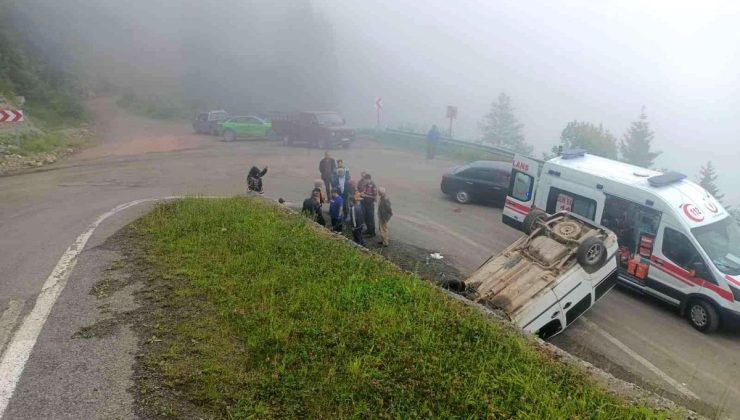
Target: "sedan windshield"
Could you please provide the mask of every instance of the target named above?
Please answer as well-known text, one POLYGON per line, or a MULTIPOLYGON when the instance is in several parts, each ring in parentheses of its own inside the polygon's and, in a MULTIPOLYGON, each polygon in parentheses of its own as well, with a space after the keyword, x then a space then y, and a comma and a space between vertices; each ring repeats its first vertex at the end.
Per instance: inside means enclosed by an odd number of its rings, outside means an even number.
POLYGON ((740 274, 740 228, 732 217, 726 217, 725 219, 708 225, 692 229, 692 232, 715 266, 725 274, 734 275, 740 274))
POLYGON ((319 125, 326 126, 340 126, 344 125, 344 122, 340 116, 336 114, 315 114, 318 121, 319 125))

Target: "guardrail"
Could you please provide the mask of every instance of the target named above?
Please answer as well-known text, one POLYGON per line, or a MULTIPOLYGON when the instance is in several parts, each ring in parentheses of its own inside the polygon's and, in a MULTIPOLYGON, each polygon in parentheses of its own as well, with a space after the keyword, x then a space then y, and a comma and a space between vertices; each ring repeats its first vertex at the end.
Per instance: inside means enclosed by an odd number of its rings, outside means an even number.
MULTIPOLYGON (((515 152, 506 148, 490 145, 455 139, 450 137, 442 136, 439 142, 444 145, 457 147, 473 151, 489 153, 495 155, 508 158, 513 159, 515 152)), ((388 134, 389 135, 405 138, 421 147, 426 146, 426 135, 424 134, 392 129, 386 129, 384 130, 367 130, 368 133, 372 133, 378 135, 388 134)))

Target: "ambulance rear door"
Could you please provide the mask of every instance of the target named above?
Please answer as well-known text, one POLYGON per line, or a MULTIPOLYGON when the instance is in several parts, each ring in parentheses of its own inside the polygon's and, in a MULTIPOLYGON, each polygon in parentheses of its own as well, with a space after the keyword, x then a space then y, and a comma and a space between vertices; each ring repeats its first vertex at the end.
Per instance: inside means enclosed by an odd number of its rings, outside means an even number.
POLYGON ((540 175, 543 162, 539 160, 516 154, 513 159, 510 183, 502 215, 502 221, 506 224, 515 228, 521 230, 524 219, 529 212, 533 205, 537 185, 540 175))

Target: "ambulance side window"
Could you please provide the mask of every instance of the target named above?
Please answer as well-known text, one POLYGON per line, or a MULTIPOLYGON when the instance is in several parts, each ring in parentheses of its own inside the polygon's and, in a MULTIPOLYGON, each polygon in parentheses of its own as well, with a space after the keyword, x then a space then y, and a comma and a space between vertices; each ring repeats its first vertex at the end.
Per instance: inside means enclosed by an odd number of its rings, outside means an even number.
POLYGON ((517 200, 527 202, 525 201, 529 201, 532 196, 533 183, 533 179, 531 176, 519 171, 514 171, 514 175, 511 180, 510 188, 511 196, 517 200))
MULTIPOLYGON (((686 271, 694 270, 694 263, 702 263, 706 267, 705 263, 696 249, 685 235, 678 231, 668 227, 664 228, 664 235, 662 245, 662 252, 664 256, 686 271)), ((705 268, 702 272, 697 272, 696 276, 709 281, 714 282, 713 277, 705 268)))
POLYGON ((594 220, 596 211, 596 201, 558 188, 552 187, 548 196, 546 211, 549 215, 565 210, 577 214, 591 220, 594 220))

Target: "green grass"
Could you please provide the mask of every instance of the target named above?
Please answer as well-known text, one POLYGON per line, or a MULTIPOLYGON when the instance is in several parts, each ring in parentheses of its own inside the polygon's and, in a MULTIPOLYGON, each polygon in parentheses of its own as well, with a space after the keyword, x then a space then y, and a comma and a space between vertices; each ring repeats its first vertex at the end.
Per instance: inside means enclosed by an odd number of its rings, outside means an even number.
MULTIPOLYGON (((372 129, 360 129, 357 133, 371 136, 386 147, 416 152, 420 155, 426 155, 426 143, 424 135, 413 133, 406 134, 395 131, 391 131, 372 129)), ((454 145, 448 145, 440 142, 437 148, 437 155, 444 156, 462 162, 477 160, 512 161, 510 156, 454 145)))
MULTIPOLYGON (((260 201, 238 198, 221 200, 189 199, 160 205, 134 226, 154 271, 156 298, 164 309, 157 315, 150 350, 143 359, 144 378, 158 378, 156 383, 140 384, 140 393, 150 399, 156 389, 169 389, 175 397, 216 416, 232 418, 318 418, 375 417, 396 418, 422 417, 559 419, 564 418, 615 419, 660 417, 665 415, 607 394, 579 372, 539 353, 531 342, 490 321, 472 309, 449 298, 428 283, 403 272, 378 257, 370 256, 320 231, 305 219, 260 201)), ((163 401, 156 415, 189 417, 175 406, 163 401)))
MULTIPOLYGON (((22 133, 20 137, 20 149, 13 149, 13 152, 25 156, 57 152, 68 148, 79 149, 84 147, 94 142, 94 137, 89 131, 83 130, 68 129, 64 130, 45 132, 37 131, 22 133)), ((0 145, 13 146, 17 145, 15 135, 11 133, 0 136, 0 145)))

